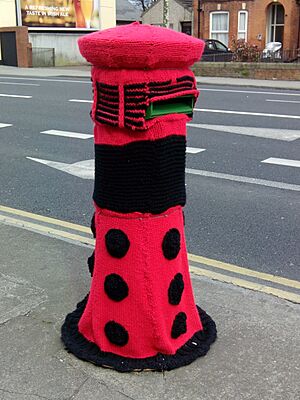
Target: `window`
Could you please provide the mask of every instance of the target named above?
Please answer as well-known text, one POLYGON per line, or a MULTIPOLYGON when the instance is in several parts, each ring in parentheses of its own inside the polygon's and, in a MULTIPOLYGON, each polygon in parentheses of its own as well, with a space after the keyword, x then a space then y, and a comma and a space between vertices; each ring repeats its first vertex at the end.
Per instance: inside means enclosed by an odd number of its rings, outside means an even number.
POLYGON ((212 12, 210 15, 210 38, 219 40, 227 46, 228 46, 229 23, 229 13, 227 12, 212 12))
POLYGON ((272 4, 269 9, 269 17, 268 38, 268 42, 274 42, 272 41, 284 43, 283 42, 284 32, 284 7, 280 4, 272 4))
POLYGON ((219 42, 215 42, 216 49, 219 51, 226 52, 227 52, 227 47, 221 43, 219 42))
POLYGON ((181 32, 183 33, 187 33, 185 34, 191 35, 191 22, 187 21, 189 22, 181 22, 181 32))
POLYGON ((244 39, 246 42, 247 40, 247 34, 248 16, 248 12, 246 11, 239 11, 238 16, 238 33, 237 38, 240 39, 244 39))

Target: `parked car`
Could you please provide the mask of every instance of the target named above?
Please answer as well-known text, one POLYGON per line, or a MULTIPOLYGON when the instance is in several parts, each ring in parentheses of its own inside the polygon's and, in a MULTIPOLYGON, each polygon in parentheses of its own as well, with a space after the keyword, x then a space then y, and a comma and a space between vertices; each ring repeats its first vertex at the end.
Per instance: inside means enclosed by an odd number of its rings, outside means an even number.
POLYGON ((206 39, 205 42, 205 47, 201 61, 218 61, 222 62, 227 61, 232 61, 233 54, 227 46, 218 40, 214 39, 206 39))

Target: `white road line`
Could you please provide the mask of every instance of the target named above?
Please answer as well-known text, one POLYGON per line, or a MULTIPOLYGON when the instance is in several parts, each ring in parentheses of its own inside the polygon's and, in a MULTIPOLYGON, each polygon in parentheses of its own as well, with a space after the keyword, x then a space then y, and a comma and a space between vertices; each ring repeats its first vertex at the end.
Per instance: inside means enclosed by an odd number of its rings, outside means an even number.
POLYGON ((36 78, 14 77, 10 77, 0 76, 1 79, 20 80, 28 80, 37 81, 54 82, 58 82, 75 83, 79 83, 90 84, 91 86, 91 82, 90 79, 89 79, 85 81, 61 79, 42 78, 36 78))
POLYGON ((278 140, 287 141, 293 141, 300 138, 300 130, 275 129, 271 128, 243 127, 245 126, 234 126, 218 125, 204 124, 188 123, 187 126, 194 128, 211 130, 219 132, 224 132, 242 135, 258 137, 278 140))
POLYGON ((287 190, 300 191, 300 185, 289 184, 281 182, 271 181, 260 179, 234 175, 219 173, 209 171, 192 169, 186 168, 185 173, 192 174, 210 178, 214 178, 227 180, 239 182, 248 184, 252 184, 270 187, 287 190))
POLYGON ((4 94, 0 93, 0 97, 4 97, 17 98, 32 98, 32 96, 22 95, 18 95, 4 94))
POLYGON ((7 85, 12 85, 17 86, 15 85, 22 86, 38 86, 39 88, 40 84, 24 83, 8 82, 0 82, 0 84, 7 85))
POLYGON ((222 89, 202 88, 199 86, 199 82, 198 85, 197 85, 200 90, 201 91, 205 91, 222 92, 239 93, 258 94, 274 95, 289 96, 300 96, 300 93, 292 93, 276 92, 256 91, 238 90, 222 89))
POLYGON ((46 130, 39 133, 57 136, 69 137, 71 138, 84 139, 88 139, 93 137, 94 136, 90 134, 86 134, 75 132, 66 131, 56 130, 46 130))
POLYGON ((300 167, 300 161, 298 160, 285 159, 277 158, 273 158, 271 157, 260 162, 265 163, 279 165, 285 166, 296 167, 300 167))
POLYGON ((60 162, 29 157, 25 157, 28 159, 45 165, 58 170, 72 175, 84 179, 94 179, 94 159, 81 161, 71 164, 60 162))
POLYGON ((190 147, 186 147, 186 152, 192 154, 196 154, 202 152, 203 152, 207 149, 198 148, 190 147))
POLYGON ((0 128, 3 128, 8 127, 13 125, 11 124, 10 124, 0 123, 0 128))
POLYGON ((286 100, 270 99, 269 99, 264 100, 268 102, 272 102, 287 103, 293 103, 300 104, 300 101, 286 100))
POLYGON ((269 117, 280 118, 299 119, 300 119, 300 116, 296 115, 276 114, 261 113, 255 112, 248 112, 240 111, 226 110, 206 109, 196 109, 195 107, 194 111, 201 112, 221 113, 226 114, 246 115, 259 116, 269 117))
POLYGON ((93 101, 91 100, 75 99, 70 99, 69 102, 73 102, 84 103, 93 103, 93 101))
MULTIPOLYGON (((282 182, 270 181, 259 179, 232 175, 212 172, 210 171, 199 170, 186 168, 185 171, 187 173, 205 177, 222 179, 244 183, 249 184, 253 184, 270 187, 287 190, 300 191, 300 185, 287 184, 282 182)), ((94 163, 94 159, 80 161, 71 164, 60 162, 29 157, 25 157, 28 159, 47 166, 72 175, 84 179, 94 179, 94 172, 95 168, 94 163)))

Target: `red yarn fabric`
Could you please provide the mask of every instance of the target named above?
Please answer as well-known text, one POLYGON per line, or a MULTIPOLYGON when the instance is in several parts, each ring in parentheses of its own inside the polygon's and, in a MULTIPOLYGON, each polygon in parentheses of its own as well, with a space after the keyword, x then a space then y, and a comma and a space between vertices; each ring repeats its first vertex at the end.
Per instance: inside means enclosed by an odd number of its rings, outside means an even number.
POLYGON ((181 68, 190 66, 195 62, 200 59, 204 48, 204 42, 182 33, 179 33, 169 29, 143 24, 135 23, 108 29, 90 34, 79 39, 78 43, 81 54, 92 64, 102 68, 123 69, 136 69, 181 68))
POLYGON ((194 76, 188 67, 201 57, 205 43, 200 40, 168 29, 135 23, 87 35, 79 39, 79 47, 82 55, 93 64, 92 75, 94 98, 91 116, 94 122, 95 152, 95 187, 94 191, 96 243, 91 287, 87 301, 68 317, 63 329, 63 340, 72 351, 81 358, 93 361, 97 351, 101 353, 97 363, 123 369, 124 360, 138 360, 137 365, 161 370, 167 358, 174 355, 168 368, 184 365, 207 352, 216 335, 213 321, 213 329, 201 322, 195 302, 189 273, 182 208, 185 203, 185 188, 184 179, 185 169, 186 123, 192 116, 175 112, 149 119, 148 108, 152 103, 165 106, 165 102, 188 96, 196 101, 198 93, 194 76), (80 318, 78 323, 71 322, 78 318, 80 308, 80 318))
MULTIPOLYGON (((186 135, 186 124, 191 118, 184 114, 170 114, 145 121, 141 128, 130 127, 126 128, 124 120, 126 116, 125 110, 127 105, 124 93, 127 86, 145 84, 145 88, 139 92, 144 94, 145 108, 156 101, 161 101, 174 98, 181 96, 192 95, 196 102, 199 92, 196 87, 196 82, 193 73, 187 68, 177 70, 175 69, 153 70, 149 71, 141 70, 120 70, 108 70, 96 67, 93 67, 92 71, 93 91, 94 91, 92 111, 91 117, 95 123, 94 130, 95 144, 111 144, 122 145, 133 141, 146 140, 156 140, 171 135, 186 135), (103 109, 99 101, 98 82, 108 85, 117 85, 119 94, 118 109, 118 125, 112 126, 97 121, 96 112, 102 109, 104 117, 104 121, 110 121, 112 116, 109 99, 103 109), (153 91, 151 84, 161 82, 170 82, 167 87, 176 88, 162 92, 158 91, 157 96, 148 97, 153 91), (190 78, 190 88, 181 83, 178 84, 177 80, 183 77, 190 78)), ((137 106, 141 106, 141 99, 136 95, 137 106)), ((135 108, 133 103, 131 112, 135 112, 135 108)))
POLYGON ((160 215, 143 214, 139 213, 121 214, 102 210, 96 207, 96 238, 95 258, 96 262, 91 289, 87 306, 79 324, 79 331, 89 340, 95 343, 104 351, 110 352, 127 357, 142 358, 153 356, 158 353, 167 354, 172 354, 197 332, 202 329, 202 327, 194 301, 189 274, 181 207, 175 207, 160 215), (113 258, 107 251, 104 238, 107 231, 112 228, 122 230, 128 237, 130 244, 127 254, 121 259, 113 258), (120 275, 129 286, 129 294, 125 299, 119 302, 111 300, 103 290, 105 277, 112 273, 120 275), (174 260, 167 260, 163 255, 162 244, 165 233, 174 227, 179 230, 181 238, 181 251, 174 260), (129 341, 125 346, 121 347, 111 343, 103 333, 105 325, 110 320, 117 321, 129 332, 129 341), (177 273, 183 274, 184 288, 181 301, 179 306, 169 304, 168 297, 168 289, 171 281, 177 273), (180 312, 184 312, 187 316, 187 332, 175 339, 171 338, 171 329, 174 318, 180 312))

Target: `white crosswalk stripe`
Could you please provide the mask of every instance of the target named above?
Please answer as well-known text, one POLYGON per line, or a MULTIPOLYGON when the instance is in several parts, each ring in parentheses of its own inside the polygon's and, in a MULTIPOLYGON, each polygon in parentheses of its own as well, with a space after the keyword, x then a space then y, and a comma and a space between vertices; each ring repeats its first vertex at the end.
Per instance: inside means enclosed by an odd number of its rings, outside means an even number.
POLYGON ((89 139, 93 137, 93 135, 76 132, 67 131, 55 130, 45 130, 47 131, 42 131, 41 133, 49 135, 59 136, 72 138, 81 139, 89 139))
POLYGON ((190 154, 197 154, 201 152, 203 152, 207 149, 200 148, 188 147, 186 147, 186 152, 190 154))
POLYGON ((0 123, 0 128, 4 128, 7 127, 12 126, 12 124, 0 123))
POLYGON ((271 158, 273 157, 261 161, 262 163, 279 165, 281 166, 298 167, 299 169, 300 165, 300 161, 299 160, 295 160, 278 158, 271 158))
POLYGON ((233 110, 228 110, 208 109, 202 109, 194 108, 194 112, 202 112, 213 113, 228 114, 243 115, 247 115, 265 117, 279 118, 296 119, 300 119, 300 115, 279 114, 266 113, 254 112, 239 111, 233 110))
POLYGON ((69 102, 73 102, 84 103, 93 103, 93 101, 91 100, 77 99, 70 99, 69 102))
POLYGON ((18 98, 22 98, 27 99, 32 98, 32 96, 24 95, 18 95, 8 94, 0 93, 0 97, 18 98))
POLYGON ((205 124, 187 123, 189 127, 201 129, 212 130, 218 132, 223 132, 249 136, 259 137, 268 139, 272 139, 286 141, 293 141, 300 138, 300 130, 279 129, 271 128, 263 128, 251 127, 237 126, 217 125, 205 124))

